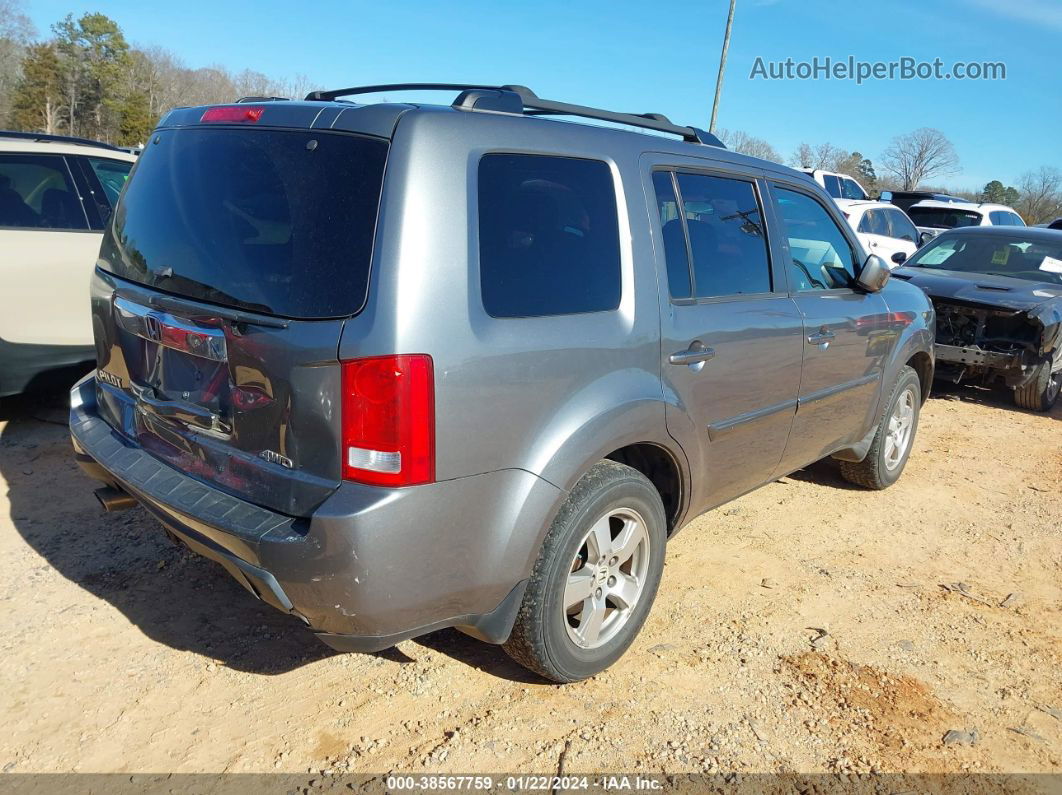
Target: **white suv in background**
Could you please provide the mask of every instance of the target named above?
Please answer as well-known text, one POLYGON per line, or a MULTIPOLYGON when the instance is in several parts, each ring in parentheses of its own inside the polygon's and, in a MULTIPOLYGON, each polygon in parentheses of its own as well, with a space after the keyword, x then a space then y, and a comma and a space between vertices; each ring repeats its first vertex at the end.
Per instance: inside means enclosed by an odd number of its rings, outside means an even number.
POLYGON ((914 223, 902 210, 888 202, 874 201, 856 201, 840 199, 835 201, 868 253, 877 255, 889 264, 890 268, 896 268, 915 252, 919 246, 920 234, 914 223))
POLYGON ((97 260, 102 233, 136 157, 115 147, 84 139, 0 131, 0 348, 0 397, 21 392, 39 375, 49 370, 94 361, 93 332, 90 312, 89 281, 97 260))
POLYGON ((829 195, 835 199, 860 200, 869 200, 869 195, 859 182, 849 175, 817 169, 805 168, 799 168, 798 170, 806 174, 826 190, 829 195))
POLYGON ((908 214, 920 231, 934 237, 947 229, 974 226, 1026 226, 1025 222, 1017 212, 1010 207, 1001 204, 946 202, 931 200, 914 203, 908 210, 908 214))

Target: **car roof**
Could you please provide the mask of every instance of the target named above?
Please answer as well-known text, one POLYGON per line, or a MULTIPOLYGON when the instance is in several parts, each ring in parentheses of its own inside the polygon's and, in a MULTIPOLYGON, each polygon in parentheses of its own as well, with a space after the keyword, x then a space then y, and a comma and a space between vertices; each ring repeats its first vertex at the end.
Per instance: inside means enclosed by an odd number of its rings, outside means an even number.
POLYGON ((1013 208, 1005 205, 992 203, 960 202, 948 202, 933 200, 925 200, 912 205, 912 208, 923 207, 932 207, 965 210, 972 210, 984 213, 995 211, 1004 211, 1018 214, 1013 208))
POLYGON ((972 226, 968 227, 960 227, 942 231, 935 239, 939 239, 946 236, 963 235, 982 235, 992 237, 1011 238, 1035 241, 1040 240, 1048 242, 1062 242, 1062 230, 1054 230, 1046 228, 1027 226, 972 226))
POLYGON ((970 202, 950 202, 934 200, 923 200, 912 205, 910 209, 923 208, 940 208, 952 210, 972 210, 982 212, 997 205, 987 205, 970 202))
POLYGON ((0 130, 0 152, 9 153, 44 153, 70 155, 89 155, 130 162, 136 162, 136 156, 124 151, 101 143, 89 142, 81 143, 74 140, 52 140, 46 139, 38 140, 29 138, 5 136, 0 130))
POLYGON ((857 178, 849 174, 841 172, 836 172, 824 169, 820 169, 803 167, 799 167, 795 170, 813 176, 817 174, 835 176, 841 178, 849 179, 858 183, 857 178))
POLYGON ((939 201, 952 204, 957 203, 977 203, 938 191, 918 190, 907 191, 895 190, 883 191, 883 193, 887 193, 892 197, 910 198, 911 197, 927 197, 921 201, 939 201), (941 198, 935 199, 931 197, 939 197, 941 198))
MULTIPOLYGON (((308 129, 357 132, 390 138, 399 120, 417 118, 418 125, 432 126, 433 120, 453 119, 458 116, 486 125, 555 125, 558 136, 600 135, 623 141, 643 152, 659 152, 714 159, 740 166, 751 166, 804 183, 806 175, 782 164, 747 155, 719 146, 686 141, 645 130, 611 126, 560 116, 483 111, 429 103, 383 103, 361 104, 342 100, 308 101, 266 99, 253 102, 253 108, 264 108, 261 120, 271 126, 308 129)), ((205 112, 212 107, 231 107, 233 102, 222 106, 211 105, 173 109, 160 120, 159 128, 198 127, 205 112)))
POLYGON ((881 209, 902 210, 898 207, 890 202, 870 199, 863 200, 857 199, 834 199, 835 203, 843 209, 858 209, 862 210, 871 209, 881 209))

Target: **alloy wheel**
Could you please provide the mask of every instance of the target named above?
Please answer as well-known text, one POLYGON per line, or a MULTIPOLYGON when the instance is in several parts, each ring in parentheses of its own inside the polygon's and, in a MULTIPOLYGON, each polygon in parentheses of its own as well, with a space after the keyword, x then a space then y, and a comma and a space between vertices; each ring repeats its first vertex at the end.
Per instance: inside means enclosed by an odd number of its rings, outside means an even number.
POLYGON ((563 618, 570 640, 583 649, 598 648, 616 637, 630 618, 645 588, 651 551, 644 519, 632 509, 621 508, 612 511, 596 521, 581 541, 569 568, 562 601, 563 618))

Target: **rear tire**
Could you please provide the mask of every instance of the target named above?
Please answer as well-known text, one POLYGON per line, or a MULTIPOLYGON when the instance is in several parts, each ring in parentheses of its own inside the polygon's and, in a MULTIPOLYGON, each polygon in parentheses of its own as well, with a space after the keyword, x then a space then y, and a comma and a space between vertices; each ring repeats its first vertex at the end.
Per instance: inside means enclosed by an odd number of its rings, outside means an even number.
POLYGON ((869 489, 880 490, 892 485, 900 476, 910 455, 916 433, 921 404, 921 390, 919 377, 914 369, 909 366, 903 366, 879 422, 873 441, 865 458, 859 462, 840 461, 841 475, 850 482, 869 489))
POLYGON ((659 493, 644 475, 628 466, 607 460, 595 464, 572 490, 548 532, 535 565, 512 632, 503 648, 514 660, 547 679, 560 683, 574 682, 595 675, 618 660, 636 637, 648 614, 661 578, 666 546, 666 515, 659 493))
POLYGON ((1014 390, 1014 401, 1017 406, 1024 409, 1043 412, 1049 411, 1055 405, 1062 387, 1062 371, 1051 372, 1052 362, 1045 362, 1040 367, 1035 377, 1024 386, 1014 390))

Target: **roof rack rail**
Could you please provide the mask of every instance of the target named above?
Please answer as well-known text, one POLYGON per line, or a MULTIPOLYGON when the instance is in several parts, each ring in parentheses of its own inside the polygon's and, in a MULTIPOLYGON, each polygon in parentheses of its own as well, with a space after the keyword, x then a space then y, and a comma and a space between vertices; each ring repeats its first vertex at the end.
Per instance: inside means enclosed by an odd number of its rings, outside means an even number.
POLYGON ((461 92, 451 105, 457 110, 483 110, 532 116, 565 115, 611 122, 680 136, 684 141, 725 148, 722 142, 714 135, 697 127, 676 125, 661 113, 624 113, 539 98, 530 88, 517 85, 496 86, 472 84, 430 83, 408 83, 353 87, 334 90, 309 92, 305 101, 332 101, 342 97, 375 93, 422 90, 461 92))
POLYGON ((48 141, 98 147, 118 151, 124 151, 121 147, 98 141, 79 137, 19 131, 0 130, 0 138, 37 141, 48 141))

